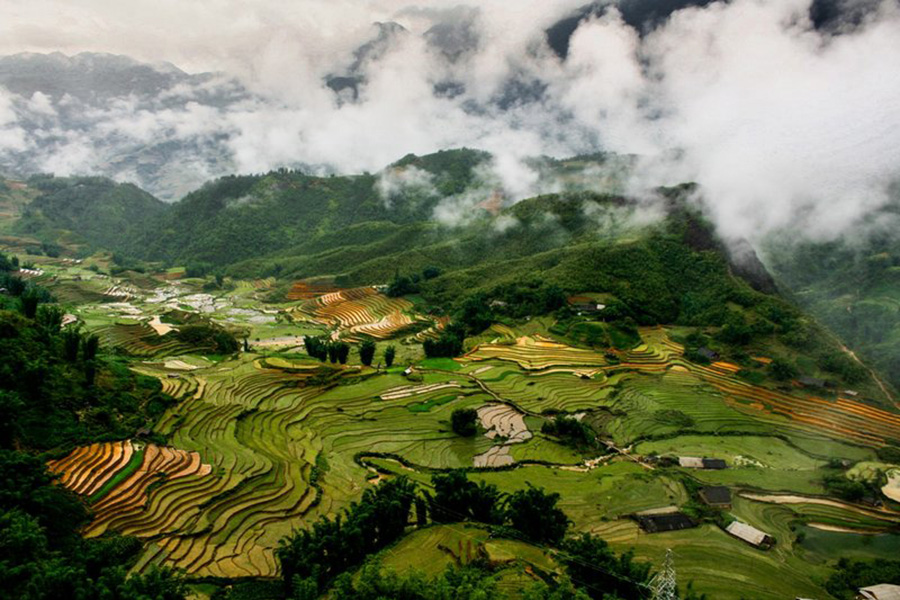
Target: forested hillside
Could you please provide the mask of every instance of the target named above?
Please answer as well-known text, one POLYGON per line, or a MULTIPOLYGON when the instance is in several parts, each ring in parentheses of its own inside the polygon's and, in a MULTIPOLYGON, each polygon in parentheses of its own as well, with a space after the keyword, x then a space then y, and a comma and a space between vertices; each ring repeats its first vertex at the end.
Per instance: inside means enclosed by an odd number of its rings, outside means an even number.
POLYGON ((48 243, 65 242, 69 244, 84 245, 86 251, 101 249, 116 249, 128 244, 166 212, 167 205, 132 184, 121 184, 102 177, 75 177, 69 178, 38 175, 29 178, 26 183, 29 188, 37 193, 37 197, 27 206, 15 229, 18 234, 36 237, 48 243))
POLYGON ((893 387, 900 387, 900 246, 892 230, 825 243, 802 242, 798 243, 776 242, 766 251, 767 260, 786 288, 793 294, 797 301, 889 379, 893 387))

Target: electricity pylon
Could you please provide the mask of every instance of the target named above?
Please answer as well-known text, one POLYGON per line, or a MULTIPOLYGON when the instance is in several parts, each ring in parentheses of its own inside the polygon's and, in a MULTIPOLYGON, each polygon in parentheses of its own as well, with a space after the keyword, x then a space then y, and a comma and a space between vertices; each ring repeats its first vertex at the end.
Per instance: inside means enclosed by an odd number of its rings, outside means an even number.
POLYGON ((651 581, 650 586, 653 592, 653 600, 678 600, 676 574, 671 549, 668 549, 666 555, 663 569, 658 573, 654 577, 651 581))

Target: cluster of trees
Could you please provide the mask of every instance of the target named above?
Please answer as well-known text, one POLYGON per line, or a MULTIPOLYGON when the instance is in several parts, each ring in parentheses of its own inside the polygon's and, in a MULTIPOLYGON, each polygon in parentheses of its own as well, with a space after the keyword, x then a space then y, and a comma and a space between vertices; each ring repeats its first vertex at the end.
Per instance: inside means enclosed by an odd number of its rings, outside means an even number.
POLYGON ((57 305, 40 303, 33 309, 25 302, 14 311, 0 309, 0 376, 0 447, 14 447, 40 450, 104 439, 128 437, 157 417, 174 401, 163 393, 158 379, 136 375, 116 358, 103 355, 97 336, 83 334, 77 327, 60 328, 63 312, 57 305))
POLYGON ((399 297, 420 292, 420 283, 439 277, 441 273, 441 269, 433 266, 429 266, 422 270, 421 274, 417 273, 407 276, 401 276, 398 270, 395 274, 394 278, 388 286, 386 294, 391 297, 399 297))
POLYGON ((156 600, 182 600, 188 593, 182 576, 169 570, 153 570, 145 575, 126 575, 142 548, 142 543, 136 538, 108 535, 97 539, 85 540, 79 535, 79 528, 89 520, 86 508, 75 495, 54 483, 42 460, 22 452, 4 449, 0 453, 0 590, 3 597, 25 600, 89 599, 130 600, 149 598, 156 600))
POLYGON ((545 422, 541 428, 542 433, 553 436, 560 439, 564 444, 581 451, 595 450, 598 446, 597 436, 591 427, 585 423, 577 419, 564 415, 558 415, 553 419, 545 422))
MULTIPOLYGON (((364 566, 356 578, 347 574, 337 580, 329 597, 335 600, 382 600, 388 598, 402 598, 406 600, 497 600, 508 597, 501 593, 489 570, 482 565, 476 565, 460 568, 450 568, 436 578, 430 579, 417 572, 401 576, 392 571, 386 571, 378 561, 370 560, 364 566)), ((530 596, 530 600, 537 600, 547 596, 530 596)))
MULTIPOLYGON (((346 364, 350 354, 350 345, 342 341, 334 341, 324 336, 304 336, 304 345, 308 355, 323 362, 346 364)), ((359 355, 362 365, 370 366, 374 360, 377 350, 375 342, 371 340, 364 340, 359 347, 359 355)), ((393 365, 396 355, 396 348, 392 344, 384 348, 382 356, 385 366, 389 368, 393 365)))
MULTIPOLYGON (((375 342, 371 340, 365 340, 360 344, 359 353, 361 363, 367 366, 371 366, 377 350, 375 342)), ((390 368, 393 364, 396 354, 396 348, 392 345, 388 345, 383 352, 383 360, 386 368, 390 368)))
POLYGON ((479 292, 468 295, 459 303, 453 315, 453 323, 444 329, 437 340, 427 340, 423 345, 427 357, 455 357, 463 352, 465 335, 476 335, 482 332, 499 318, 503 316, 521 318, 526 316, 546 314, 566 305, 566 295, 559 286, 530 281, 531 282, 504 284, 496 287, 489 292, 479 292))
POLYGON ((138 539, 113 535, 93 540, 83 540, 78 531, 88 518, 87 510, 78 497, 55 484, 43 461, 31 452, 129 436, 158 417, 173 400, 162 394, 158 380, 133 374, 126 365, 102 355, 98 338, 71 326, 61 330, 62 309, 40 301, 50 296, 36 286, 30 286, 31 294, 0 305, 0 443, 0 596, 27 600, 86 599, 132 600, 138 598, 181 600, 187 592, 182 577, 169 571, 152 571, 143 576, 126 576, 143 546, 138 539))
POLYGON ((8 257, 4 254, 0 254, 0 273, 6 273, 18 271, 19 267, 19 261, 17 256, 13 255, 8 257))
POLYGON ((837 563, 835 572, 828 578, 825 587, 830 594, 842 600, 853 600, 856 596, 858 588, 885 583, 889 584, 900 585, 900 561, 879 559, 870 561, 861 561, 842 558, 837 563))
POLYGON ((453 357, 458 356, 463 353, 464 341, 466 334, 465 328, 459 322, 453 322, 446 326, 437 339, 426 339, 423 343, 423 347, 426 357, 432 358, 441 357, 453 357))
POLYGON ((556 557, 567 571, 555 584, 541 583, 525 591, 525 598, 532 600, 639 600, 647 597, 651 565, 634 560, 631 552, 617 556, 602 539, 590 534, 566 538, 569 520, 558 506, 559 495, 532 486, 504 495, 494 485, 470 481, 463 470, 432 475, 432 492, 419 493, 416 486, 403 477, 390 480, 364 492, 363 498, 335 519, 321 519, 308 530, 299 531, 282 541, 277 553, 281 565, 289 598, 313 600, 328 591, 330 597, 340 599, 408 598, 412 600, 457 599, 493 600, 500 598, 490 564, 477 560, 462 568, 454 567, 432 580, 415 573, 401 577, 385 570, 369 556, 403 536, 413 505, 418 526, 426 526, 429 514, 434 523, 474 521, 494 526, 498 534, 557 549, 556 557), (364 564, 361 572, 354 574, 355 568, 364 564))
POLYGON ((557 505, 560 498, 559 494, 546 492, 542 489, 530 486, 510 494, 502 494, 495 485, 470 481, 462 469, 432 475, 433 493, 426 493, 428 512, 435 522, 453 522, 469 520, 511 527, 516 536, 537 544, 558 545, 565 536, 569 523, 567 516, 557 505))
POLYGON ((336 577, 362 564, 367 556, 380 550, 400 538, 404 533, 415 494, 415 485, 405 478, 401 477, 381 483, 378 487, 366 489, 360 501, 353 504, 335 519, 322 518, 309 529, 300 530, 282 540, 276 553, 281 565, 288 597, 317 598, 329 587, 336 577))
POLYGON ((17 310, 23 313, 29 318, 34 318, 39 304, 52 302, 53 298, 49 291, 42 287, 24 280, 16 274, 19 269, 19 259, 15 256, 7 256, 0 254, 0 287, 4 290, 0 295, 0 309, 17 310))
POLYGON ((564 291, 557 284, 549 284, 542 281, 533 280, 529 281, 503 284, 493 288, 487 295, 490 305, 495 313, 514 318, 522 318, 527 316, 548 314, 565 306, 567 297, 564 291))
MULTIPOLYGON (((454 470, 446 473, 439 473, 432 476, 433 493, 426 493, 427 509, 433 521, 441 523, 446 523, 470 520, 492 524, 500 524, 505 520, 504 507, 502 503, 503 497, 496 486, 481 482, 477 484, 468 479, 464 471, 454 470)), ((420 522, 424 520, 419 514, 420 522)))
POLYGON ((451 414, 451 428, 456 434, 465 437, 473 437, 477 432, 478 414, 475 409, 467 408, 462 409, 455 409, 451 414))
POLYGON ((304 336, 304 345, 309 356, 316 358, 323 362, 346 364, 349 357, 350 347, 346 342, 337 341, 333 341, 326 337, 318 336, 304 336))
POLYGON ((179 340, 200 348, 208 348, 213 354, 233 354, 241 348, 240 343, 235 336, 223 328, 211 323, 194 323, 181 326, 176 333, 179 340))
POLYGON ((837 497, 850 502, 858 502, 867 498, 878 498, 880 495, 880 488, 883 482, 858 480, 849 478, 843 473, 829 473, 822 478, 822 483, 829 495, 837 497))

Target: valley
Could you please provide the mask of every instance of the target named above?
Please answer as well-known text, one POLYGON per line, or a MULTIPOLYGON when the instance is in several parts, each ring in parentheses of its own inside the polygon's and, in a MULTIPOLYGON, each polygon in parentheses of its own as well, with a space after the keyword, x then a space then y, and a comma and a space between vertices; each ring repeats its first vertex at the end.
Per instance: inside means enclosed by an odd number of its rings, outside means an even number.
MULTIPOLYGON (((771 352, 781 346, 764 336, 737 353, 720 344, 715 360, 697 359, 697 336, 715 334, 709 327, 662 324, 620 328, 601 316, 568 308, 603 289, 579 289, 566 305, 547 315, 514 318, 496 315, 484 330, 466 335, 464 352, 454 358, 426 357, 422 342, 441 339, 450 319, 430 314, 420 298, 387 297, 388 286, 344 288, 333 282, 186 276, 184 269, 108 274, 115 264, 107 253, 77 259, 31 256, 29 282, 46 287, 66 309, 66 319, 99 337, 103 350, 126 357, 130 370, 157 380, 161 391, 176 400, 154 423, 125 440, 57 449, 48 465, 63 486, 83 496, 94 516, 82 531, 89 540, 113 531, 140 539, 143 548, 132 570, 145 574, 158 565, 183 570, 189 581, 267 581, 279 577, 278 541, 322 517, 333 518, 379 483, 402 475, 427 491, 433 474, 464 468, 470 478, 509 493, 532 485, 557 494, 573 531, 597 534, 619 552, 634 548, 636 559, 660 565, 667 549, 673 549, 680 577, 711 598, 782 598, 792 595, 822 596, 830 566, 851 545, 857 557, 890 557, 900 546, 900 505, 887 494, 849 501, 835 497, 827 477, 857 478, 875 485, 893 468, 879 457, 900 438, 900 415, 873 380, 819 388, 771 377, 771 352), (240 344, 236 351, 221 352, 208 339, 198 343, 179 338, 179 331, 205 322, 228 333, 240 344), (637 515, 673 510, 688 516, 691 528, 658 533, 645 532, 637 515), (303 344, 312 337, 354 345, 346 364, 310 357, 303 344), (597 441, 579 446, 547 428, 562 414, 587 425, 597 441), (732 521, 749 524, 775 539, 772 548, 759 549, 725 531, 732 521), (449 426, 453 411, 478 410, 478 434, 463 438, 449 426), (732 499, 725 510, 704 505, 701 489, 726 485, 732 499), (725 468, 710 470, 678 466, 682 456, 724 460, 725 468), (363 365, 357 350, 363 340, 375 341, 375 360, 363 365), (391 366, 383 360, 388 345, 397 349, 391 366), (865 472, 845 465, 869 465, 865 472)), ((481 530, 476 524, 442 525, 435 522, 415 530, 383 555, 384 564, 401 571, 417 565, 431 575, 483 552, 497 557, 496 577, 511 594, 519 594, 535 572, 561 572, 553 549, 481 530)), ((610 305, 619 300, 608 292, 602 299, 610 305)))

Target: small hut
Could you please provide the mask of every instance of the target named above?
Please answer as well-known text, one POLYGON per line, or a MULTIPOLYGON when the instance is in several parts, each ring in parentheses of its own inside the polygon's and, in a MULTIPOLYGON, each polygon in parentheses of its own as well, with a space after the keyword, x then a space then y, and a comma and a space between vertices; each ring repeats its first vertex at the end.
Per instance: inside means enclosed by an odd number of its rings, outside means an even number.
POLYGON ((755 547, 763 549, 767 549, 773 545, 775 540, 770 536, 764 532, 744 523, 734 521, 727 526, 726 531, 735 537, 755 547))
POLYGON ((709 486, 701 489, 699 493, 701 500, 706 504, 714 508, 725 509, 730 509, 732 505, 731 493, 728 487, 724 486, 709 486))
POLYGON ((900 600, 900 585, 886 584, 879 584, 858 589, 857 600, 900 600))

